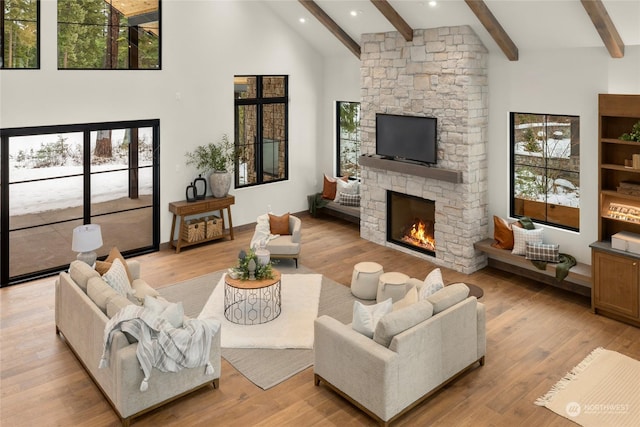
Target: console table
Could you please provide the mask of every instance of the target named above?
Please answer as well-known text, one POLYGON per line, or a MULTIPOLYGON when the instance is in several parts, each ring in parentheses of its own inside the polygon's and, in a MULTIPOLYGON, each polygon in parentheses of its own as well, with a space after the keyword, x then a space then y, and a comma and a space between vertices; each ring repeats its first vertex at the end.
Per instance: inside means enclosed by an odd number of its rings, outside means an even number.
POLYGON ((220 198, 209 196, 204 199, 193 202, 179 201, 169 203, 169 211, 173 213, 170 238, 170 245, 176 248, 176 253, 179 253, 182 247, 190 246, 196 244, 224 238, 228 235, 232 241, 234 239, 231 210, 229 207, 235 203, 235 196, 230 195, 220 198), (209 238, 202 239, 195 242, 188 242, 182 238, 182 232, 175 240, 175 234, 177 218, 180 218, 180 225, 183 224, 186 216, 202 214, 215 211, 219 211, 222 222, 222 234, 209 238), (224 210, 227 210, 228 224, 228 232, 225 232, 224 210))

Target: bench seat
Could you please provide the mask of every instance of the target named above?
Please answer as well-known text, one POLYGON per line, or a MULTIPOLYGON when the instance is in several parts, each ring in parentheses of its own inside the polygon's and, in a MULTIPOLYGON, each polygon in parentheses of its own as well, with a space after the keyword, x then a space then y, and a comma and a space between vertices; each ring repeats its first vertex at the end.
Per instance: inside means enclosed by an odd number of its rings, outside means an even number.
POLYGON ((488 258, 488 265, 492 267, 526 277, 582 295, 590 297, 591 293, 592 280, 591 275, 591 266, 587 264, 579 263, 571 268, 566 278, 560 282, 556 279, 556 264, 551 263, 547 263, 546 270, 540 270, 529 260, 522 256, 512 254, 510 250, 497 248, 491 246, 496 240, 488 238, 474 244, 475 249, 485 253, 488 258))

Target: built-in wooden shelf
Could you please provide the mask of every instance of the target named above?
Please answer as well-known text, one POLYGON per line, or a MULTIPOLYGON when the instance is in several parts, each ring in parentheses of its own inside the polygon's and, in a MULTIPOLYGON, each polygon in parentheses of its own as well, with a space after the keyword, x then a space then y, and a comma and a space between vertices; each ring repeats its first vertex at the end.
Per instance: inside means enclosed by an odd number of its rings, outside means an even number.
POLYGON ((462 183, 462 172, 453 170, 411 163, 367 155, 361 155, 359 161, 360 165, 396 172, 444 181, 454 183, 462 183))

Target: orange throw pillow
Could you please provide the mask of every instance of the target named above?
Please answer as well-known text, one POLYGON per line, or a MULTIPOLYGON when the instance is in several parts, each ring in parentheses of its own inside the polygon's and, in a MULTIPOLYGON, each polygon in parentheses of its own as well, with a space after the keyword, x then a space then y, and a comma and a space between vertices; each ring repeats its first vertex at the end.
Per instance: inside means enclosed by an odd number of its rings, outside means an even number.
POLYGON ((281 216, 276 216, 269 213, 270 233, 273 234, 286 235, 290 235, 289 228, 289 212, 281 216))
POLYGON ((128 277, 130 282, 134 280, 133 279, 129 270, 126 262, 124 258, 116 247, 113 247, 105 260, 106 261, 96 261, 95 269, 100 275, 104 275, 111 267, 113 262, 116 258, 120 259, 125 268, 128 277))
POLYGON ((328 177, 324 175, 323 189, 322 196, 325 199, 334 200, 336 195, 337 183, 336 179, 328 177))
POLYGON ((520 226, 518 221, 511 223, 504 219, 494 215, 494 238, 496 241, 491 246, 502 249, 507 249, 512 250, 514 246, 514 240, 512 226, 520 226))

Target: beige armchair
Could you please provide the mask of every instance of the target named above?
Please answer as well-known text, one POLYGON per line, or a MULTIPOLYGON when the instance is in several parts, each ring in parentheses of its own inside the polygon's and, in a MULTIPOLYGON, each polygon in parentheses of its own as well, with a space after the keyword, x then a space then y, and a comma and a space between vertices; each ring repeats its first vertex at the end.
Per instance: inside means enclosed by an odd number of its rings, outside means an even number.
POLYGON ((460 283, 448 286, 423 300, 387 314, 378 322, 372 339, 354 330, 351 325, 346 325, 326 315, 315 319, 315 348, 314 379, 316 387, 322 382, 385 426, 424 400, 478 362, 483 366, 486 347, 484 305, 478 302, 476 298, 468 296, 469 290, 465 284, 460 283))
MULTIPOLYGON (((277 259, 284 258, 290 258, 295 260, 296 269, 298 266, 298 261, 300 257, 301 245, 301 220, 293 215, 289 215, 289 235, 284 234, 276 236, 265 231, 264 216, 259 217, 257 223, 255 232, 251 242, 251 247, 255 248, 259 245, 261 241, 267 241, 266 248, 270 253, 271 258, 277 259)), ((268 216, 266 222, 268 228, 268 216)))

